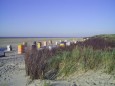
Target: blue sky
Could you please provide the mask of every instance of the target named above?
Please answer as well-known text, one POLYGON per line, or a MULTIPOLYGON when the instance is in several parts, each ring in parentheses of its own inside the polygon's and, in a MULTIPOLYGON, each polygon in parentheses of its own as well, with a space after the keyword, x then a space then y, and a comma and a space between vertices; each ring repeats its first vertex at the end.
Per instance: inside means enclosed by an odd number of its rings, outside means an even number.
POLYGON ((74 36, 78 37, 85 36, 92 36, 98 34, 115 34, 115 0, 0 0, 0 37, 13 36, 24 37, 22 36, 30 37, 28 36, 37 37, 43 36, 46 37, 57 37, 62 36, 66 37, 70 36, 70 37, 74 36))

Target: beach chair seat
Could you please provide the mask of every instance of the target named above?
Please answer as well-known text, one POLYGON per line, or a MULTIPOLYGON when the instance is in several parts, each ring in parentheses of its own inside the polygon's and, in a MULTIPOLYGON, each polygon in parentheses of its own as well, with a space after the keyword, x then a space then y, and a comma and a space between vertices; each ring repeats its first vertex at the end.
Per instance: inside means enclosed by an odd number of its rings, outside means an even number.
POLYGON ((7 48, 0 48, 0 57, 5 57, 5 52, 7 48))
POLYGON ((4 51, 0 51, 0 57, 5 57, 5 52, 4 51))

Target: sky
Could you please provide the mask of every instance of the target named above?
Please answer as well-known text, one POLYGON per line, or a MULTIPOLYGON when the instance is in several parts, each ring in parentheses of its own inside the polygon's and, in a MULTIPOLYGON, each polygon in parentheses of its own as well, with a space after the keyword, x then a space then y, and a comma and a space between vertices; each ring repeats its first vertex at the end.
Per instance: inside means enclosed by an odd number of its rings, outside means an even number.
POLYGON ((115 34, 115 0, 0 0, 0 37, 78 37, 91 36, 101 34, 115 34))

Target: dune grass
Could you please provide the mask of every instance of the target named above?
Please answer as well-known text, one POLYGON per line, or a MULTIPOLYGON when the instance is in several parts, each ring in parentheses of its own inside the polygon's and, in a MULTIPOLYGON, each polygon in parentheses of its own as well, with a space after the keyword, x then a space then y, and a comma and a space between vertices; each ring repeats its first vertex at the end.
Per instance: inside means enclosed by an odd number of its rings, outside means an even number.
MULTIPOLYGON (((78 42, 77 44, 73 44, 69 46, 67 46, 63 48, 58 47, 54 49, 50 50, 46 49, 39 50, 35 49, 27 50, 25 56, 25 61, 26 71, 27 75, 28 75, 33 79, 41 79, 39 78, 46 79, 53 79, 52 77, 56 78, 59 77, 63 77, 68 76, 73 73, 76 72, 82 71, 95 70, 103 69, 106 73, 113 74, 115 74, 115 41, 113 41, 114 39, 110 37, 112 36, 107 36, 105 37, 109 39, 107 39, 99 37, 93 37, 83 42, 78 42)), ((115 36, 113 36, 111 37, 115 37, 115 36)))
POLYGON ((105 38, 110 38, 109 41, 110 39, 115 40, 115 34, 104 34, 100 35, 97 35, 93 37, 97 37, 100 38, 98 37, 105 38))
POLYGON ((102 35, 97 35, 93 37, 96 38, 101 38, 107 41, 108 41, 109 45, 114 46, 115 46, 115 34, 104 34, 102 35))
POLYGON ((62 55, 60 55, 54 56, 54 57, 50 59, 50 63, 49 63, 52 68, 55 68, 56 65, 59 64, 59 69, 58 76, 67 76, 77 71, 85 71, 92 70, 103 69, 107 72, 105 73, 114 74, 115 74, 115 49, 114 49, 111 51, 103 50, 105 51, 101 50, 93 50, 93 48, 91 47, 86 47, 88 48, 84 47, 82 48, 78 46, 74 49, 72 50, 74 51, 68 52, 67 51, 62 53, 62 55))

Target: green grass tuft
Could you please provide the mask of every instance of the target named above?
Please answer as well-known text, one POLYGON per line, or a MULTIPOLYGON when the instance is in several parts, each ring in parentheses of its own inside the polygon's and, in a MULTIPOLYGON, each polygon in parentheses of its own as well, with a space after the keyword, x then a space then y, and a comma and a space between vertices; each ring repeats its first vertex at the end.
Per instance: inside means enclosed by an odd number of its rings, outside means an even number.
POLYGON ((115 49, 114 49, 111 51, 104 50, 106 51, 98 50, 94 50, 92 49, 94 48, 90 47, 85 48, 87 47, 80 48, 82 47, 76 47, 73 51, 69 52, 63 52, 62 55, 58 55, 50 59, 50 63, 51 63, 50 67, 56 68, 54 67, 57 63, 59 66, 59 71, 58 76, 67 76, 75 72, 80 70, 84 71, 93 70, 97 70, 103 68, 106 72, 110 74, 111 73, 115 73, 115 49))

